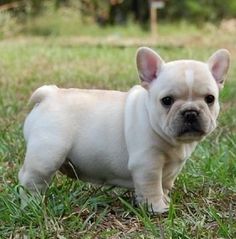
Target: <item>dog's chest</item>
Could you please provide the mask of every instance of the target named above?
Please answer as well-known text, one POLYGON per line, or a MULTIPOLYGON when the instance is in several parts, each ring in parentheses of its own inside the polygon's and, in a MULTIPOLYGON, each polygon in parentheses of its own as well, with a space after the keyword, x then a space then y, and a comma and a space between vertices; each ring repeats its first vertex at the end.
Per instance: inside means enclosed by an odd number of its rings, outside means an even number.
POLYGON ((166 155, 165 162, 163 170, 163 178, 175 177, 181 170, 184 165, 189 157, 191 156, 191 154, 195 148, 196 145, 195 144, 192 144, 188 145, 184 145, 181 147, 171 149, 167 151, 166 155))

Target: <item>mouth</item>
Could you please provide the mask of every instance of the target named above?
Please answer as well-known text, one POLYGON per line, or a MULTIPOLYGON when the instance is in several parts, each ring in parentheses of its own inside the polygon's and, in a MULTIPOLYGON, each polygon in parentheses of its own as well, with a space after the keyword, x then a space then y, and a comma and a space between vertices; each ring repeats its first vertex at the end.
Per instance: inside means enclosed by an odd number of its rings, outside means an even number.
POLYGON ((193 124, 185 123, 181 128, 179 132, 178 133, 177 138, 181 140, 198 140, 205 136, 205 132, 203 130, 199 125, 200 124, 193 124))

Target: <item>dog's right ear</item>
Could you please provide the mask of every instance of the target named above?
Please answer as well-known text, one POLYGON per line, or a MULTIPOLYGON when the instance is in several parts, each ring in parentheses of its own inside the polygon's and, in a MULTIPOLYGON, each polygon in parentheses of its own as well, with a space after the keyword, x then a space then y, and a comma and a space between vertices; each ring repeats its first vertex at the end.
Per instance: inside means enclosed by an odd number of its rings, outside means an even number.
POLYGON ((142 47, 137 50, 136 59, 137 68, 140 80, 141 80, 141 84, 144 88, 148 89, 150 84, 153 80, 157 79, 159 73, 164 63, 164 62, 160 56, 155 52, 151 49, 146 47, 142 47))

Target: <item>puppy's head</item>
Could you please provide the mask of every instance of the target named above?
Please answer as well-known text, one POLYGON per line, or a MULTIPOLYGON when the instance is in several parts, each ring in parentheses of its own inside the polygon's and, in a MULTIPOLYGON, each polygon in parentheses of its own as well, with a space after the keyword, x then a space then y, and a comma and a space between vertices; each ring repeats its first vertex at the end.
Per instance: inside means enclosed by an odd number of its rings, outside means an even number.
POLYGON ((224 49, 216 51, 209 59, 206 63, 192 60, 181 60, 165 63, 157 53, 147 47, 141 47, 137 53, 137 67, 142 86, 148 90, 148 99, 147 106, 151 125, 155 131, 175 140, 180 141, 189 142, 201 140, 205 136, 214 130, 216 126, 216 120, 219 113, 219 104, 218 99, 220 90, 223 86, 225 77, 229 67, 229 52, 224 49))

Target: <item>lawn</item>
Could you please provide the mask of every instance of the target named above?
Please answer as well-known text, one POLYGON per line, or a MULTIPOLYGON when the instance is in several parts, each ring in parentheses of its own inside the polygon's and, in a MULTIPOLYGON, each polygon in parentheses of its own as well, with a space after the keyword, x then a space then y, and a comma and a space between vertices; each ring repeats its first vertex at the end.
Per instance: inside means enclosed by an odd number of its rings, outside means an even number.
POLYGON ((227 82, 221 96, 222 108, 219 120, 219 125, 213 134, 202 142, 189 160, 176 181, 175 186, 171 194, 171 207, 167 214, 155 216, 150 215, 142 208, 137 208, 132 205, 132 194, 125 189, 106 187, 101 187, 79 181, 73 181, 58 173, 47 191, 40 204, 33 202, 24 210, 20 209, 17 174, 24 158, 25 148, 22 132, 22 127, 25 116, 29 110, 27 102, 34 89, 44 84, 55 84, 61 87, 93 88, 127 90, 132 86, 139 83, 135 67, 135 53, 137 49, 137 44, 129 45, 83 44, 70 36, 46 37, 29 37, 22 36, 0 41, 0 160, 0 238, 22 238, 26 235, 30 238, 156 238, 236 238, 236 110, 235 106, 236 98, 236 74, 235 47, 232 43, 233 36, 223 34, 217 40, 217 32, 208 36, 206 40, 202 35, 206 30, 194 30, 189 36, 187 28, 185 35, 175 33, 167 35, 165 29, 160 29, 164 36, 152 46, 167 61, 180 58, 193 58, 205 61, 218 47, 225 47, 232 51, 232 63, 227 82), (173 42, 175 36, 181 37, 173 42))

